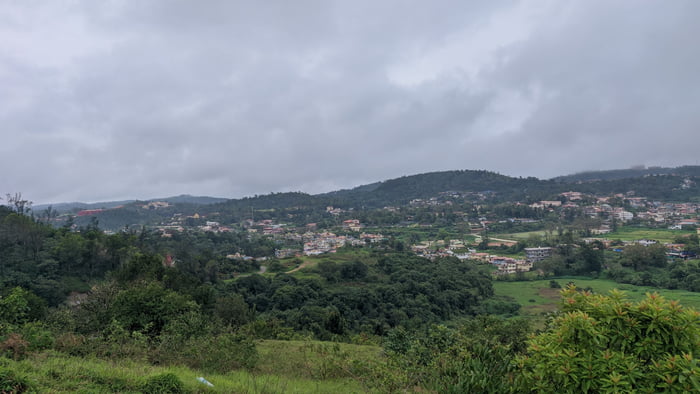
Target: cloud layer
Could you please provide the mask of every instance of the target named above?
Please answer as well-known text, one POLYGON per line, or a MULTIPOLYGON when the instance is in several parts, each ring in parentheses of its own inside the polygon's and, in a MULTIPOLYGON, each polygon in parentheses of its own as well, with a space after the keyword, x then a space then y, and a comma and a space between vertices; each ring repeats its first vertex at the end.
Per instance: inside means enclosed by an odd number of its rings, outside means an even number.
POLYGON ((700 3, 693 1, 654 2, 638 1, 438 1, 302 1, 288 2, 180 1, 18 2, 0 5, 0 184, 2 193, 20 191, 37 202, 155 197, 184 193, 233 197, 287 190, 321 192, 409 174, 446 169, 489 169, 512 175, 548 177, 584 170, 626 167, 637 164, 660 165, 697 164, 697 147, 700 140, 700 51, 695 41, 700 29, 693 16, 700 14, 700 3))

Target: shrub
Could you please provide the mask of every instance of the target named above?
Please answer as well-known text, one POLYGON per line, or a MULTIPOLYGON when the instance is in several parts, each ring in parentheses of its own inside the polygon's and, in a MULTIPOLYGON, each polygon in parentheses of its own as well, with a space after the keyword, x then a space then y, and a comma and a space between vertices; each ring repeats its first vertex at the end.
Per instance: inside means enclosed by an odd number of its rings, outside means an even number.
POLYGON ((165 373, 148 377, 141 390, 146 394, 177 394, 186 392, 183 382, 173 373, 165 373))
POLYGON ((5 340, 0 343, 0 355, 6 355, 11 357, 16 360, 23 358, 25 356, 29 346, 29 344, 20 334, 14 333, 10 333, 5 340))
POLYGON ((36 350, 42 350, 50 348, 54 345, 55 338, 53 334, 43 323, 37 322, 30 322, 21 327, 22 337, 27 340, 29 346, 29 350, 35 351, 36 350))
POLYGON ((28 379, 24 376, 18 373, 11 369, 1 366, 0 367, 0 393, 14 394, 19 393, 23 393, 30 390, 31 386, 28 379))
POLYGON ((89 353, 88 348, 86 345, 86 338, 81 335, 68 332, 61 334, 57 336, 55 341, 54 348, 59 351, 75 356, 83 356, 89 353))
POLYGON ((697 359, 692 356, 700 351, 700 315, 696 310, 682 308, 676 301, 667 301, 657 294, 648 294, 646 299, 637 303, 628 302, 621 292, 614 291, 607 296, 578 291, 573 285, 563 290, 562 314, 553 320, 546 331, 533 338, 528 345, 527 355, 520 357, 518 363, 522 374, 519 379, 521 391, 554 392, 700 392, 700 367, 697 359))
POLYGON ((257 364, 258 354, 254 342, 244 335, 226 333, 228 334, 213 335, 191 338, 182 342, 178 342, 172 338, 161 343, 154 361, 161 363, 180 364, 196 369, 224 373, 241 368, 252 368, 257 364))

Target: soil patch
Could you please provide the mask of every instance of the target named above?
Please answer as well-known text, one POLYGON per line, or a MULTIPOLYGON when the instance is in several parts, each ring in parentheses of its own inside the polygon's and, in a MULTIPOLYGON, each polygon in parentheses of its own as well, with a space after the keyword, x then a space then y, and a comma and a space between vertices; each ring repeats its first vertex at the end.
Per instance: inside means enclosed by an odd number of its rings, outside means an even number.
POLYGON ((547 304, 532 305, 524 306, 521 309, 525 312, 524 315, 534 316, 556 311, 558 309, 556 304, 552 303, 547 304))
POLYGON ((559 300, 561 296, 560 293, 560 289, 552 288, 540 288, 538 294, 541 296, 545 298, 557 301, 559 300))

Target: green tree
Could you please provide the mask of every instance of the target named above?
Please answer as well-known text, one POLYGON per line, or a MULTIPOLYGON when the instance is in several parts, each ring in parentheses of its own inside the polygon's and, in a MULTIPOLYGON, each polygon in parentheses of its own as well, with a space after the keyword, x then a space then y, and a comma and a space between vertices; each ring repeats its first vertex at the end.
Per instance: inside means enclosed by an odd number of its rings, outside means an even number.
POLYGON ((15 287, 6 295, 0 298, 0 324, 4 323, 12 325, 21 324, 31 321, 39 320, 45 316, 47 308, 45 301, 37 296, 32 292, 19 287, 15 287))
POLYGON ((700 367, 695 356, 700 350, 700 314, 695 310, 683 308, 675 301, 668 301, 656 294, 647 294, 646 299, 636 303, 629 302, 621 292, 613 291, 607 296, 578 291, 574 286, 568 286, 562 293, 562 313, 551 321, 547 329, 529 342, 526 355, 517 359, 522 373, 519 380, 521 391, 582 393, 587 392, 698 392, 700 388, 700 367))
POLYGON ((643 270, 649 267, 664 267, 666 264, 666 260, 665 247, 661 244, 658 243, 647 246, 637 244, 626 246, 620 259, 620 263, 624 266, 632 267, 637 271, 643 270))
POLYGON ((143 285, 134 286, 119 292, 115 297, 111 307, 114 319, 121 323, 127 330, 144 332, 155 336, 159 334, 165 325, 182 313, 198 310, 197 304, 186 297, 170 290, 164 289, 161 284, 155 282, 143 285))

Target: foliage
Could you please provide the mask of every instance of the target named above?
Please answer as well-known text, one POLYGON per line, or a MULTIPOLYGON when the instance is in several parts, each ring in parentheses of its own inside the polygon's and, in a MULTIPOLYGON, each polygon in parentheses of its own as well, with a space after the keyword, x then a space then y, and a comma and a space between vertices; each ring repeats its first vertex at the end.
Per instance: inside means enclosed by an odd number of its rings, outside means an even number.
MULTIPOLYGON (((580 242, 576 244, 569 243, 565 244, 558 244, 554 249, 553 256, 536 263, 535 267, 549 273, 556 275, 596 275, 601 272, 605 263, 604 250, 604 246, 598 241, 592 244, 588 244, 584 242, 580 242)), ((562 235, 572 237, 571 232, 566 232, 562 235)))
POLYGON ((180 394, 186 392, 183 382, 173 373, 161 373, 163 374, 154 375, 146 379, 146 380, 142 387, 142 391, 146 394, 180 394))
POLYGON ((511 362, 516 354, 524 349, 526 336, 529 331, 529 325, 521 319, 504 319, 487 316, 480 317, 459 322, 458 327, 453 329, 439 325, 420 332, 412 332, 399 328, 390 332, 385 341, 387 361, 380 365, 368 364, 362 372, 367 378, 364 382, 371 388, 389 392, 421 389, 433 392, 462 393, 467 392, 510 392, 516 372, 511 362))
POLYGON ((153 336, 158 335, 167 323, 183 313, 197 309, 197 304, 191 301, 185 296, 164 288, 157 281, 128 288, 117 293, 111 306, 111 310, 115 319, 123 325, 128 331, 143 331, 153 336))
POLYGON ((658 243, 647 246, 637 244, 626 246, 619 261, 622 266, 630 267, 637 271, 645 270, 650 267, 664 267, 666 264, 666 251, 664 246, 658 243))
POLYGON ((257 363, 258 355, 255 343, 247 336, 236 333, 223 333, 217 334, 205 333, 188 338, 180 337, 173 337, 165 338, 157 350, 156 360, 161 363, 185 365, 203 371, 224 373, 241 368, 253 368, 257 363))
POLYGON ((562 291, 562 314, 553 319, 546 331, 533 338, 528 344, 527 355, 517 358, 521 371, 520 388, 525 391, 552 392, 617 392, 696 391, 700 389, 700 367, 693 355, 698 353, 700 345, 700 315, 696 310, 682 308, 676 301, 667 301, 656 294, 648 294, 646 299, 637 303, 628 302, 622 293, 614 291, 606 296, 577 291, 573 285, 562 291))
POLYGON ((27 377, 13 369, 0 365, 0 393, 17 394, 26 392, 30 390, 32 385, 27 377))
POLYGON ((31 292, 19 287, 15 287, 5 296, 0 298, 0 324, 4 323, 11 325, 16 325, 25 323, 29 321, 34 321, 43 318, 46 313, 46 302, 31 292))
POLYGON ((23 358, 26 354, 29 347, 29 343, 19 334, 15 333, 10 333, 0 344, 0 356, 8 356, 16 360, 23 358))

